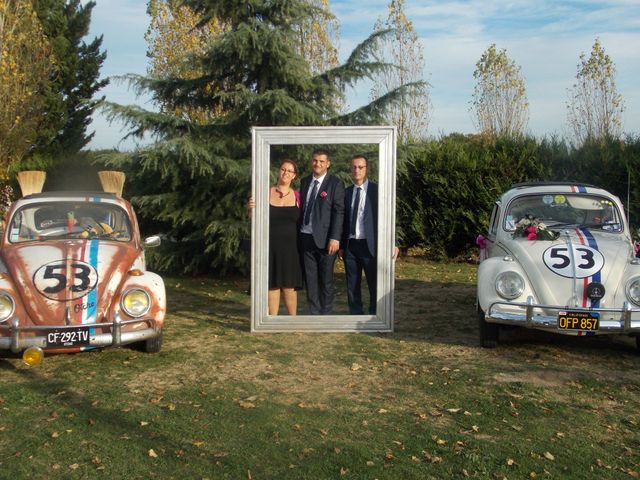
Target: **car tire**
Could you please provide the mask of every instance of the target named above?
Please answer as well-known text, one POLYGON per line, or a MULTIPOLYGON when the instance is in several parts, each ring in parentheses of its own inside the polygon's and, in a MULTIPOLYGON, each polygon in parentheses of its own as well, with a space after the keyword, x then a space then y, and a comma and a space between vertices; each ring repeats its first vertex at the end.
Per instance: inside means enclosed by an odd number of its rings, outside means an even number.
POLYGON ((480 338, 480 343, 481 347, 486 348, 496 348, 498 344, 499 334, 499 325, 495 324, 487 323, 485 319, 485 314, 482 310, 478 304, 477 308, 477 312, 479 324, 480 338))
POLYGON ((155 337, 147 340, 143 342, 141 342, 142 350, 147 353, 156 353, 160 352, 162 346, 162 342, 163 336, 162 330, 160 330, 159 334, 155 337))

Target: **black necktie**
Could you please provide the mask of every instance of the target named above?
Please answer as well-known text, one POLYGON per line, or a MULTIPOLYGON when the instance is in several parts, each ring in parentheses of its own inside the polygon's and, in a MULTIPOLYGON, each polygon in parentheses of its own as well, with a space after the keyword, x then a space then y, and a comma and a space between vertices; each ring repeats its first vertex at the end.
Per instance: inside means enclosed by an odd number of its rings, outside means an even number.
POLYGON ((305 211, 304 220, 304 224, 307 225, 310 223, 310 219, 311 213, 316 197, 319 181, 314 179, 314 185, 307 203, 307 207, 305 211))
POLYGON ((352 213, 350 227, 350 234, 355 236, 356 229, 356 225, 357 221, 360 198, 361 187, 356 188, 356 194, 354 202, 352 209, 352 213))

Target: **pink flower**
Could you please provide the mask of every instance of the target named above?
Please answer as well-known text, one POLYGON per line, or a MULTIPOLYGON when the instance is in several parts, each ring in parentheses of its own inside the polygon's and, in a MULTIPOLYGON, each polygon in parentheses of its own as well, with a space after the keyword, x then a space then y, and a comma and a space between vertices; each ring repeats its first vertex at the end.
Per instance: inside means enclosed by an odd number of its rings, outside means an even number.
POLYGON ((475 241, 477 246, 481 249, 483 249, 487 248, 487 241, 485 237, 481 234, 477 236, 475 241))
POLYGON ((324 199, 325 198, 327 197, 327 193, 326 191, 322 191, 319 195, 320 197, 324 199))
POLYGON ((534 230, 534 232, 532 232, 528 233, 527 238, 532 241, 537 239, 537 235, 534 230))

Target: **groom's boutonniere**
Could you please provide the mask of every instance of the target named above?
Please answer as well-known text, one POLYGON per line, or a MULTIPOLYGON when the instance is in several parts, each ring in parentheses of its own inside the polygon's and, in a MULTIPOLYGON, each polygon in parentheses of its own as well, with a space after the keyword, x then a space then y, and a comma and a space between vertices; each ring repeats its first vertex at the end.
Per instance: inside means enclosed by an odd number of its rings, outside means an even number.
POLYGON ((320 197, 324 199, 325 198, 327 197, 327 193, 326 191, 322 191, 319 195, 320 197))

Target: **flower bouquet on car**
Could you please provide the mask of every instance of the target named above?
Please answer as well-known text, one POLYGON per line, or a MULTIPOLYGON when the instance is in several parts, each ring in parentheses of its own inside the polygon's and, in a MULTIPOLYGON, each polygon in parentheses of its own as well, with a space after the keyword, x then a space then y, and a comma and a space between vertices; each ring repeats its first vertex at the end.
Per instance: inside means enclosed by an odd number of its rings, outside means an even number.
POLYGON ((559 233, 549 230, 548 228, 541 220, 530 215, 526 215, 516 223, 516 228, 513 234, 513 238, 520 237, 524 237, 531 241, 538 240, 555 240, 559 235, 559 233))

